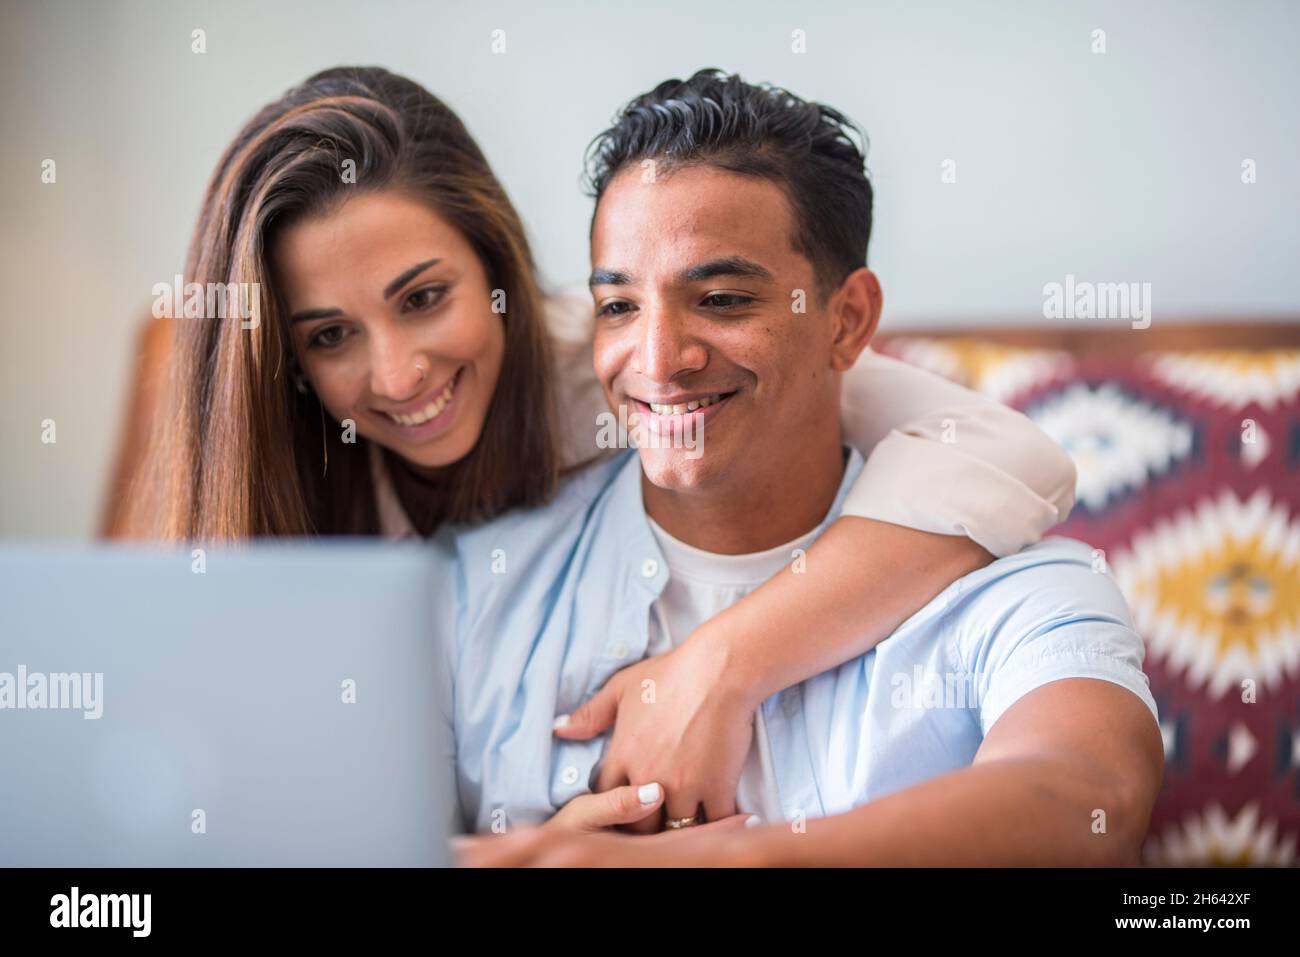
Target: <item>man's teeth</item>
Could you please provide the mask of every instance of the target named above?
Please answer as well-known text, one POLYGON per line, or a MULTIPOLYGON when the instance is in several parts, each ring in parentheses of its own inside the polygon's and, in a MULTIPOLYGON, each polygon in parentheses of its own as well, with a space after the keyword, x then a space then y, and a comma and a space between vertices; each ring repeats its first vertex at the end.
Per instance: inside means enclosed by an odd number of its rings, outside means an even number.
POLYGON ((683 404, 667 404, 647 403, 653 412, 660 415, 678 415, 705 407, 721 400, 722 396, 718 394, 709 396, 683 404))
POLYGON ((427 406, 415 413, 403 415, 396 415, 386 412, 392 420, 403 426, 413 426, 422 424, 434 418, 441 413, 451 398, 456 384, 455 377, 439 395, 434 398, 427 406))

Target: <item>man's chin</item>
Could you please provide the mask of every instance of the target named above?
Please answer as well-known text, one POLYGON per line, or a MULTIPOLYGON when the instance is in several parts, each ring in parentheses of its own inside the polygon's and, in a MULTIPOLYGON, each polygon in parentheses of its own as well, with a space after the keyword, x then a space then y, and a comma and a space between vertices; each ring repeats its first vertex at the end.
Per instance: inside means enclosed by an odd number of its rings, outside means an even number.
POLYGON ((694 451, 683 449, 663 449, 643 448, 638 450, 644 474, 652 485, 668 491, 690 491, 707 487, 714 477, 715 471, 710 460, 694 451))

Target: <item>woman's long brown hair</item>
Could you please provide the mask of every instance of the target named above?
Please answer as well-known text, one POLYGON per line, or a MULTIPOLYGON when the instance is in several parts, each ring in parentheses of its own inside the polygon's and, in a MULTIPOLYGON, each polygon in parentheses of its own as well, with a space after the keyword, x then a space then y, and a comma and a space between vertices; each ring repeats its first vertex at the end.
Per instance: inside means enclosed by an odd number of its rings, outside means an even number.
POLYGON ((417 522, 427 534, 440 521, 477 521, 515 506, 543 504, 555 491, 558 467, 549 350, 535 268, 521 221, 478 147, 454 112, 418 84, 379 68, 335 68, 315 75, 257 113, 224 153, 208 186, 186 264, 186 283, 258 283, 261 320, 251 329, 237 318, 175 318, 173 361, 150 462, 132 496, 133 525, 173 539, 236 540, 260 536, 376 533, 378 524, 367 440, 344 443, 341 426, 329 420, 313 390, 303 395, 292 384, 292 348, 282 304, 271 281, 268 253, 276 232, 304 217, 323 214, 356 191, 397 190, 424 201, 466 237, 481 259, 491 288, 505 290, 505 350, 501 372, 480 438, 468 456, 446 468, 417 522), (346 160, 356 165, 353 182, 345 181, 346 160))

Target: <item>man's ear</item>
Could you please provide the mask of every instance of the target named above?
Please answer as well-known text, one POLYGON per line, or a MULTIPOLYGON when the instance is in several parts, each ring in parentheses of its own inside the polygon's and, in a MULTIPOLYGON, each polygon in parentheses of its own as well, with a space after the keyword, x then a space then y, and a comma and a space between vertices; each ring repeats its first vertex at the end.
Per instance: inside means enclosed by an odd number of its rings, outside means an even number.
POLYGON ((832 297, 831 308, 835 325, 832 347, 832 368, 842 372, 852 368, 861 353, 869 344, 877 328, 883 306, 883 294, 877 277, 869 268, 862 267, 849 274, 832 297))

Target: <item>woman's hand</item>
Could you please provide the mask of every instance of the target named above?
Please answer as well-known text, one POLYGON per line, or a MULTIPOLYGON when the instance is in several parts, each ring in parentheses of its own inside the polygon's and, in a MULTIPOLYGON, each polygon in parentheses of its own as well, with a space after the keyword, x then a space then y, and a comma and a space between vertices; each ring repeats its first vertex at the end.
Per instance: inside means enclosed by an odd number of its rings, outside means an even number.
MULTIPOLYGON (((679 818, 699 815, 701 804, 707 821, 717 821, 736 813, 735 795, 743 764, 752 740, 754 712, 758 703, 729 680, 726 655, 719 653, 722 643, 696 641, 694 636, 676 649, 632 665, 613 675, 599 692, 571 714, 554 734, 567 739, 590 739, 613 725, 614 731, 596 783, 596 792, 606 792, 636 781, 660 781, 667 794, 666 817, 679 818)), ((628 830, 646 834, 661 829, 663 815, 655 812, 625 823, 628 830)))
POLYGON ((621 786, 603 792, 581 794, 573 798, 540 827, 544 829, 563 830, 572 833, 595 833, 620 825, 629 825, 648 818, 657 818, 663 803, 663 788, 656 783, 637 786, 621 786))
POLYGON ((472 867, 644 867, 751 866, 760 863, 752 849, 736 841, 737 831, 745 828, 746 816, 738 814, 709 824, 669 831, 645 837, 608 833, 579 832, 547 826, 519 828, 505 835, 481 835, 452 838, 458 865, 472 867))

